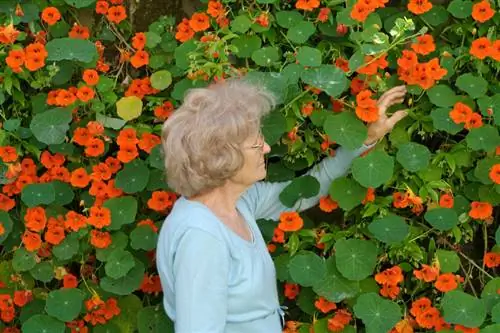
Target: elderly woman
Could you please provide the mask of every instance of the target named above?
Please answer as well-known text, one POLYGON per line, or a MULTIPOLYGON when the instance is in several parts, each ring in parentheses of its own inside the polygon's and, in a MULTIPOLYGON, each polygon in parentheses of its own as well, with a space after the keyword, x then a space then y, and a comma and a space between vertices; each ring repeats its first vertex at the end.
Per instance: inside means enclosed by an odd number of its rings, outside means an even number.
MULTIPOLYGON (((282 333, 282 312, 278 299, 275 268, 257 224, 256 219, 278 219, 280 212, 291 209, 282 205, 278 198, 280 192, 289 182, 274 183, 260 182, 266 175, 265 155, 271 150, 260 130, 261 118, 273 108, 273 97, 261 88, 236 79, 213 85, 208 88, 190 90, 183 103, 165 123, 163 129, 163 145, 169 186, 181 195, 162 226, 157 247, 157 264, 164 294, 164 306, 168 316, 174 321, 176 333, 282 333)), ((379 100, 380 120, 369 125, 368 138, 363 146, 354 151, 339 148, 335 156, 324 160, 307 173, 317 178, 321 185, 318 196, 297 203, 291 210, 304 210, 318 203, 319 197, 326 194, 332 180, 346 173, 353 159, 371 147, 407 114, 400 110, 389 118, 385 114, 387 107, 403 101, 406 89, 403 85, 387 91, 379 100)))

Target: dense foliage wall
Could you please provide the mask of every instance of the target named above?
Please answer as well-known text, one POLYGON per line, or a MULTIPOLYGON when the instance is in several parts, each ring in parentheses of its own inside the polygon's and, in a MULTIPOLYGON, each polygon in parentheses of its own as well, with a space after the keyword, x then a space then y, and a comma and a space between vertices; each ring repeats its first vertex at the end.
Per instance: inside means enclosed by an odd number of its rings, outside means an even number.
POLYGON ((287 207, 318 192, 318 181, 312 177, 298 177, 324 156, 333 156, 338 145, 355 150, 367 137, 366 125, 380 118, 376 99, 391 86, 408 84, 408 99, 388 111, 408 108, 409 115, 373 150, 355 160, 350 173, 333 181, 328 195, 318 204, 324 215, 310 215, 287 211, 278 222, 259 221, 276 265, 281 302, 288 306, 286 332, 418 332, 451 331, 491 333, 500 331, 500 281, 495 270, 500 264, 498 208, 500 201, 500 84, 500 54, 498 2, 457 0, 440 5, 424 0, 389 3, 385 0, 286 0, 203 1, 202 9, 179 21, 167 16, 152 17, 147 29, 138 31, 130 20, 131 9, 121 0, 9 0, 0 2, 0 183, 0 329, 4 332, 173 332, 161 306, 161 289, 155 267, 155 246, 158 230, 177 197, 165 184, 160 143, 161 125, 180 103, 186 89, 241 75, 272 90, 280 101, 279 107, 265 120, 263 131, 271 147, 268 178, 271 182, 296 178, 279 196, 287 207))

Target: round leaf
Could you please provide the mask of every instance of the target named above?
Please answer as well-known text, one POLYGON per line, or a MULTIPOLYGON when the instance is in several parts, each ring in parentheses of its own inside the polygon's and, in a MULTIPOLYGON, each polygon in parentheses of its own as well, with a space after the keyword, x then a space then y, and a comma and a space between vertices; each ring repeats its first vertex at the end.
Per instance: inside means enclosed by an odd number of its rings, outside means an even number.
POLYGON ((74 198, 74 193, 70 185, 61 181, 56 180, 51 182, 54 189, 55 195, 55 199, 53 203, 53 204, 63 206, 72 202, 74 198))
POLYGON ((500 164, 500 159, 499 157, 495 157, 489 158, 487 157, 483 159, 478 161, 476 167, 474 171, 474 177, 475 177, 484 184, 488 185, 493 183, 493 182, 489 176, 490 171, 492 167, 496 164, 500 164))
POLYGON ((304 21, 304 17, 297 11, 278 11, 276 14, 276 20, 279 26, 283 27, 284 28, 289 29, 295 26, 299 23, 303 21, 304 21))
POLYGON ((22 333, 64 333, 66 328, 64 323, 56 319, 46 315, 37 314, 28 319, 22 326, 22 333))
POLYGON ((261 48, 262 43, 260 38, 256 35, 250 36, 244 35, 239 38, 234 38, 231 45, 236 46, 237 50, 238 51, 234 53, 239 57, 244 58, 248 58, 252 56, 253 52, 261 48))
POLYGON ((490 280, 484 287, 482 292, 481 293, 481 298, 484 302, 488 311, 490 311, 492 307, 496 304, 500 303, 500 296, 497 292, 500 287, 500 278, 497 277, 490 280))
POLYGON ((129 96, 127 97, 123 97, 118 101, 116 103, 117 110, 117 114, 123 119, 127 121, 137 118, 141 115, 143 105, 142 100, 135 96, 129 96))
POLYGON ((263 67, 267 67, 271 66, 275 63, 280 59, 279 49, 275 47, 271 47, 269 45, 268 47, 264 47, 253 52, 252 55, 252 60, 258 65, 263 67))
POLYGON ((347 112, 343 112, 337 115, 330 115, 326 117, 324 124, 324 130, 331 140, 334 141, 348 149, 352 150, 360 148, 367 136, 367 130, 363 123, 352 114, 347 112))
POLYGON ((475 128, 471 129, 469 133, 466 137, 467 146, 474 150, 483 150, 487 152, 494 151, 496 147, 500 144, 500 137, 496 128, 490 125, 485 125, 479 128, 475 128))
POLYGON ((360 318, 363 322, 366 328, 366 333, 387 332, 400 320, 402 315, 400 307, 395 303, 381 297, 375 293, 366 293, 359 296, 354 307, 354 312, 357 318, 360 318))
POLYGON ((448 21, 449 15, 447 11, 443 6, 437 5, 433 5, 433 6, 430 11, 426 12, 427 13, 422 14, 422 18, 431 25, 433 26, 437 26, 444 23, 448 21))
POLYGON ((231 23, 231 30, 236 33, 245 33, 249 29, 252 24, 252 21, 245 15, 241 15, 234 18, 231 23))
POLYGON ((296 178, 288 185, 283 189, 279 196, 280 200, 285 206, 289 207, 293 207, 297 201, 302 198, 309 198, 314 196, 318 194, 320 187, 319 183, 315 177, 308 175, 304 175, 306 176, 296 178))
POLYGON ((262 131, 267 143, 270 145, 276 143, 286 130, 286 119, 284 115, 280 112, 275 111, 270 113, 263 119, 262 126, 262 131))
POLYGON ((455 123, 450 117, 449 114, 450 110, 445 108, 438 108, 440 109, 435 109, 431 111, 431 117, 433 121, 434 126, 437 130, 441 130, 447 132, 451 134, 456 134, 463 129, 463 126, 455 123))
POLYGON ((306 46, 304 46, 298 49, 296 59, 298 63, 304 66, 317 66, 321 65, 321 61, 322 57, 321 51, 315 48, 313 48, 306 46))
POLYGON ((321 279, 316 279, 313 289, 317 294, 324 297, 330 301, 335 303, 340 302, 346 299, 355 297, 358 293, 360 289, 359 282, 347 280, 346 278, 341 275, 336 266, 335 256, 331 256, 326 260, 327 274, 321 279))
POLYGON ((414 172, 426 169, 429 163, 431 155, 430 151, 427 147, 417 143, 409 142, 410 143, 403 144, 398 147, 398 152, 396 157, 398 162, 406 169, 410 171, 414 172))
MULTIPOLYGON (((500 303, 497 303, 492 309, 491 314, 492 320, 496 323, 500 323, 500 303)), ((499 328, 500 330, 500 327, 499 328)))
POLYGON ((13 223, 8 213, 3 211, 0 211, 0 225, 2 226, 4 230, 3 234, 0 235, 0 245, 6 240, 12 230, 13 224, 13 223))
POLYGON ((21 193, 21 200, 29 207, 33 207, 42 204, 47 205, 53 203, 55 200, 55 191, 54 187, 52 183, 32 183, 24 186, 21 193))
POLYGON ((450 230, 458 224, 458 217, 456 211, 450 208, 435 208, 426 212, 424 216, 425 220, 435 228, 441 231, 445 231, 450 230))
POLYGON ((108 228, 111 230, 116 230, 120 229, 122 225, 127 224, 134 222, 137 211, 138 206, 137 201, 134 197, 128 196, 123 196, 123 197, 108 199, 102 206, 111 210, 111 224, 108 228))
MULTIPOLYGON (((343 71, 335 66, 321 65, 321 66, 305 70, 302 72, 301 77, 302 81, 307 84, 320 89, 324 91, 329 95, 333 97, 337 97, 341 95, 348 85, 348 81, 343 71)), ((349 112, 344 114, 350 114, 349 112)))
POLYGON ((86 63, 92 62, 98 58, 97 50, 95 44, 88 40, 71 38, 59 38, 57 39, 53 39, 46 44, 45 47, 48 53, 47 62, 66 60, 74 60, 86 63))
POLYGON ((161 70, 152 74, 150 78, 151 84, 151 85, 154 89, 163 90, 169 87, 172 82, 172 76, 170 72, 166 70, 161 70))
POLYGON ((302 286, 307 287, 311 287, 316 282, 324 277, 326 273, 326 265, 324 259, 320 257, 314 253, 310 252, 303 252, 291 258, 289 265, 289 271, 291 276, 294 281, 302 286))
POLYGON ((15 271, 20 272, 27 271, 33 268, 36 264, 35 253, 31 252, 28 252, 25 248, 21 247, 14 252, 14 255, 12 261, 12 266, 15 271))
POLYGON ((457 78, 456 82, 456 86, 460 89, 465 92, 470 96, 475 99, 483 96, 486 94, 488 87, 488 82, 482 77, 468 73, 462 75, 457 78))
POLYGON ((135 193, 144 190, 149 180, 149 169, 144 162, 140 159, 136 159, 124 165, 123 169, 117 173, 116 178, 116 187, 122 189, 126 193, 135 193))
POLYGON ((354 180, 343 177, 339 177, 333 181, 328 192, 333 200, 337 201, 340 207, 345 210, 348 211, 360 204, 364 198, 366 193, 366 189, 361 186, 354 180))
POLYGON ((52 248, 52 252, 54 256, 61 260, 66 260, 70 259, 79 252, 79 248, 78 233, 69 233, 61 243, 57 245, 52 248))
POLYGON ((480 300, 473 296, 457 290, 452 290, 454 291, 447 292, 444 296, 441 303, 443 310, 445 321, 452 324, 459 324, 468 327, 479 327, 484 322, 486 315, 486 309, 484 303, 480 300))
MULTIPOLYGON (((195 39, 193 39, 181 44, 181 45, 175 48, 174 55, 176 66, 180 68, 182 70, 187 70, 189 67, 191 63, 190 62, 189 54, 197 49, 197 46, 194 40, 195 39)), ((188 82, 192 82, 192 80, 184 79, 190 81, 188 82)))
POLYGON ((495 333, 500 332, 500 324, 492 324, 494 325, 489 325, 481 329, 480 333, 495 333))
POLYGON ((343 240, 343 239, 336 242, 335 247, 336 253, 335 253, 337 269, 340 271, 343 276, 350 280, 359 281, 367 277, 372 274, 377 262, 377 254, 378 252, 377 247, 373 242, 365 240, 355 239, 343 240))
POLYGON ((113 279, 107 276, 103 277, 100 282, 100 287, 104 290, 117 295, 127 295, 138 289, 142 282, 144 273, 145 271, 144 266, 141 262, 136 260, 135 265, 129 272, 127 275, 118 279, 113 279))
POLYGON ((436 251, 436 255, 438 259, 441 273, 453 273, 457 271, 460 267, 460 259, 457 254, 456 252, 452 251, 442 250, 440 249, 436 251))
POLYGON ((306 42, 314 33, 316 29, 314 24, 312 22, 307 21, 303 21, 299 22, 290 28, 289 29, 287 33, 287 38, 292 42, 297 44, 301 44, 306 42))
POLYGON ((156 246, 158 235, 148 226, 139 226, 130 233, 131 247, 136 250, 140 250, 139 249, 147 251, 153 250, 156 246))
POLYGON ((59 144, 64 142, 70 123, 72 119, 71 111, 67 109, 54 109, 34 115, 31 121, 30 126, 31 131, 38 141, 49 145, 52 144, 59 144))
POLYGON ((359 157, 354 160, 352 168, 352 173, 355 180, 365 187, 373 187, 375 188, 385 183, 391 179, 393 173, 394 165, 393 158, 382 151, 374 151, 363 157, 359 157))
POLYGON ((458 100, 458 98, 450 87, 444 84, 440 84, 433 87, 427 91, 427 95, 431 103, 439 107, 450 107, 454 105, 458 100))
POLYGON ((402 217, 394 215, 388 215, 388 216, 375 220, 368 225, 368 230, 379 240, 390 245, 400 243, 405 239, 409 232, 409 227, 406 223, 402 217))
POLYGON ((62 289, 54 290, 49 293, 47 298, 46 305, 46 310, 49 315, 58 319, 62 321, 67 322, 74 320, 80 314, 85 296, 83 292, 76 288, 64 288, 62 289))
POLYGON ((45 262, 38 263, 35 267, 30 270, 30 274, 32 275, 34 279, 47 283, 51 281, 54 277, 54 269, 53 265, 49 262, 45 261, 45 262))
POLYGON ((104 249, 97 249, 96 252, 96 256, 99 261, 106 262, 108 259, 111 253, 116 249, 124 249, 127 247, 128 243, 128 239, 127 235, 123 232, 122 231, 118 231, 111 234, 112 241, 111 245, 104 249))
POLYGON ((109 256, 105 265, 105 269, 106 275, 114 279, 118 279, 124 276, 135 266, 135 262, 134 257, 131 253, 122 249, 118 248, 111 252, 109 256))
POLYGON ((174 326, 172 322, 166 315, 161 305, 156 305, 143 308, 137 315, 138 333, 152 333, 157 332, 170 333, 174 333, 174 326))
POLYGON ((472 9, 473 3, 470 1, 454 0, 452 1, 451 1, 447 9, 453 16, 457 18, 462 19, 469 17, 472 13, 472 9))

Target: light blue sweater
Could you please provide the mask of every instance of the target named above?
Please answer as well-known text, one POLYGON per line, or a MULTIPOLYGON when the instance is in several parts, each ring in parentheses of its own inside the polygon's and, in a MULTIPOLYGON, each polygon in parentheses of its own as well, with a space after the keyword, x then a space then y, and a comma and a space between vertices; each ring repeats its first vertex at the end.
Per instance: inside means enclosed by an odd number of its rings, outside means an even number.
POLYGON ((339 147, 335 157, 327 158, 307 173, 317 178, 320 184, 320 190, 317 196, 299 201, 293 208, 285 207, 279 200, 279 194, 289 182, 272 183, 266 182, 257 182, 242 195, 237 203, 237 208, 248 224, 252 233, 252 242, 246 241, 231 230, 214 215, 208 207, 196 201, 191 201, 183 197, 179 198, 162 226, 157 247, 157 265, 164 293, 164 306, 167 314, 175 323, 175 333, 281 333, 282 312, 278 299, 275 268, 257 224, 256 220, 261 218, 277 220, 282 211, 295 211, 304 210, 317 204, 320 197, 327 194, 329 186, 332 180, 345 174, 350 166, 353 159, 373 146, 363 146, 353 152, 339 147))

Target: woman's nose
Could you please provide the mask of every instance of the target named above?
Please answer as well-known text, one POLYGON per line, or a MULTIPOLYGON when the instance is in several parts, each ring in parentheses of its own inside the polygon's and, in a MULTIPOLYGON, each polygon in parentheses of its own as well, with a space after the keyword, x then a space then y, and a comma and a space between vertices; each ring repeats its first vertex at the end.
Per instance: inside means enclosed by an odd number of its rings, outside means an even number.
POLYGON ((263 151, 264 154, 266 154, 270 152, 271 150, 270 146, 266 143, 268 142, 264 142, 263 151))

